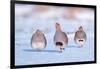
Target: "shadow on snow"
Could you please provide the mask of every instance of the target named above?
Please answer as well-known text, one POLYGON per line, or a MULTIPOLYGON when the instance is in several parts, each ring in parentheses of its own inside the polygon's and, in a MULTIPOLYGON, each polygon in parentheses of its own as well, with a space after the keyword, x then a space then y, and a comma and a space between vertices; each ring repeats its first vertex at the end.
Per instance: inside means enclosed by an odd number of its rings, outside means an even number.
POLYGON ((36 50, 32 49, 25 49, 22 51, 31 52, 54 52, 58 53, 62 51, 54 50, 40 50, 34 49, 36 50))

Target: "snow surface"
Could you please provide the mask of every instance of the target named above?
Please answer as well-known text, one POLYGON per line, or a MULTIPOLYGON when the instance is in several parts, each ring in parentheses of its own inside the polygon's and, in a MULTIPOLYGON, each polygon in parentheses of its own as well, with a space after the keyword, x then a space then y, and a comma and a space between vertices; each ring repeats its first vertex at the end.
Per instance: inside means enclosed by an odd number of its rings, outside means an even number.
POLYGON ((21 6, 24 7, 24 12, 23 10, 21 12, 20 5, 18 5, 14 6, 18 9, 14 10, 16 11, 15 24, 15 65, 22 65, 39 64, 56 63, 73 62, 89 61, 93 61, 94 59, 94 26, 94 13, 86 12, 86 10, 83 14, 83 12, 76 15, 78 17, 79 15, 79 20, 70 20, 62 18, 62 15, 63 11, 61 7, 55 9, 58 9, 56 10, 52 9, 52 10, 47 12, 47 13, 40 14, 30 13, 29 10, 31 11, 31 8, 35 8, 31 5, 31 6, 21 6), (68 45, 66 47, 65 51, 64 51, 61 53, 59 49, 55 47, 53 40, 53 39, 55 32, 55 23, 57 22, 61 24, 62 31, 66 32, 66 34, 69 33, 68 36, 68 45), (42 52, 36 50, 32 48, 30 43, 33 33, 38 29, 42 30, 46 37, 47 41, 47 45, 45 49, 41 51, 42 52), (87 40, 84 46, 79 48, 77 44, 74 41, 74 35, 75 33, 81 25, 82 25, 87 35, 87 40), (82 19, 86 17, 92 21, 87 21, 86 19, 82 19), (27 8, 27 7, 32 7, 28 9, 27 8), (25 7, 26 7, 26 10, 28 11, 25 11, 25 7), (25 15, 25 12, 27 14, 25 15), (19 10, 20 8, 20 11, 17 10, 19 10))

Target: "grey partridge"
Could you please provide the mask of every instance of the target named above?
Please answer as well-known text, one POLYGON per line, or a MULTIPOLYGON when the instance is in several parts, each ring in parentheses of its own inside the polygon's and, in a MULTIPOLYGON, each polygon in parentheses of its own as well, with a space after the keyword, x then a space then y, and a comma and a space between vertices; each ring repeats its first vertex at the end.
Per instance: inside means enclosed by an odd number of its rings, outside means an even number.
POLYGON ((59 23, 57 23, 55 24, 56 30, 56 32, 54 36, 54 42, 56 47, 60 48, 61 53, 62 51, 62 49, 63 51, 68 43, 68 38, 65 32, 62 32, 61 27, 59 23))
POLYGON ((33 48, 40 50, 44 49, 46 46, 47 42, 45 36, 42 32, 43 31, 37 30, 32 36, 31 40, 31 44, 33 48))

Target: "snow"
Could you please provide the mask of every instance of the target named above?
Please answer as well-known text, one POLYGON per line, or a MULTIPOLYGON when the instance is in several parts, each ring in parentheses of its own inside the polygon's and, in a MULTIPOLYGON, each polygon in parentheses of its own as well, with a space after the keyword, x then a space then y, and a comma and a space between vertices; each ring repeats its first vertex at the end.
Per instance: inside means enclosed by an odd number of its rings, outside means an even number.
POLYGON ((15 65, 28 65, 33 64, 31 65, 39 64, 56 63, 73 62, 89 61, 93 61, 94 59, 94 27, 94 23, 93 20, 94 16, 93 12, 92 14, 88 12, 85 11, 83 14, 83 12, 76 15, 78 17, 79 15, 79 21, 77 20, 70 20, 62 18, 62 14, 63 12, 61 7, 57 8, 56 9, 58 10, 53 10, 54 8, 47 12, 48 13, 38 14, 40 15, 34 13, 30 13, 29 12, 30 9, 32 8, 26 9, 27 11, 25 12, 25 11, 25 7, 32 7, 33 10, 33 6, 32 5, 26 6, 24 6, 24 11, 21 10, 19 6, 21 5, 16 5, 17 9, 19 8, 20 10, 20 11, 18 11, 18 14, 17 13, 17 12, 15 14, 19 15, 15 17, 15 65), (68 45, 66 47, 65 51, 64 51, 61 53, 59 49, 55 47, 53 40, 53 39, 55 32, 55 23, 57 22, 61 24, 62 31, 66 32, 67 35, 68 33, 68 45), (47 40, 47 44, 46 48, 41 51, 42 52, 35 50, 35 49, 31 47, 30 41, 33 34, 37 29, 38 29, 42 30, 45 35, 47 40), (75 33, 81 25, 82 25, 87 35, 87 40, 84 46, 79 48, 77 44, 74 41, 74 35, 75 33), (29 15, 25 17, 23 17, 23 12, 25 13, 28 14, 29 13, 30 14, 29 15), (86 17, 92 21, 87 21, 86 19, 82 19, 86 17), (22 16, 21 14, 22 13, 22 16), (43 16, 44 15, 46 16, 43 16))

